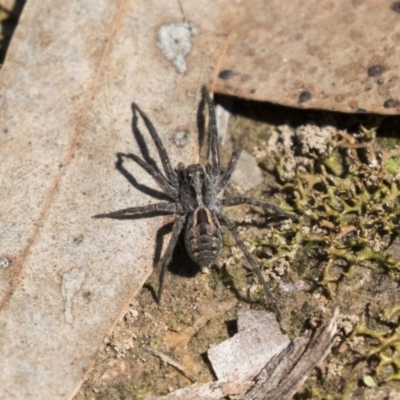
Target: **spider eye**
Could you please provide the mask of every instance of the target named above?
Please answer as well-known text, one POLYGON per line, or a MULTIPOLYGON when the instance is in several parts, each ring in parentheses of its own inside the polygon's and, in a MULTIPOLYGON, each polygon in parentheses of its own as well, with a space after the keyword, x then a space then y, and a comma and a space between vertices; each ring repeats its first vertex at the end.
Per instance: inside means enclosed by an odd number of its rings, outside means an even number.
POLYGON ((185 181, 191 186, 194 186, 200 184, 201 186, 201 181, 203 181, 205 177, 205 173, 203 169, 198 165, 192 165, 187 168, 187 169, 184 176, 185 181))
POLYGON ((193 182, 193 174, 191 173, 186 173, 185 178, 186 182, 188 182, 190 184, 194 183, 193 182))

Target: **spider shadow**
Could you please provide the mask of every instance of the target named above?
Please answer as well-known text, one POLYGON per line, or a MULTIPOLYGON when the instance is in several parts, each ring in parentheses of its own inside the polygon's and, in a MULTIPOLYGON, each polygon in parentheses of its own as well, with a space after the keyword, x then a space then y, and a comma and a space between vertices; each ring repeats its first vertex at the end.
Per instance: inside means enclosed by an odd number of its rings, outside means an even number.
MULTIPOLYGON (((191 278, 200 273, 200 267, 191 259, 186 250, 184 239, 184 229, 180 235, 173 252, 172 259, 167 268, 166 277, 164 283, 164 288, 168 287, 168 275, 173 275, 187 278, 191 278)), ((235 283, 234 277, 230 273, 225 264, 220 265, 222 266, 214 265, 212 267, 217 273, 220 279, 220 283, 224 285, 226 289, 232 292, 236 299, 244 303, 253 304, 263 303, 263 300, 258 301, 242 295, 235 283)), ((161 269, 162 252, 166 236, 172 232, 173 222, 170 222, 159 228, 156 234, 155 247, 153 262, 154 273, 159 276, 161 269)), ((143 287, 150 291, 152 296, 156 302, 158 301, 157 292, 158 288, 151 284, 147 283, 143 287)), ((247 275, 252 273, 250 269, 244 268, 243 274, 247 275)))
POLYGON ((196 119, 198 135, 198 141, 199 157, 200 163, 205 164, 208 162, 210 155, 210 136, 207 132, 208 126, 209 121, 207 120, 206 105, 206 99, 202 96, 198 105, 196 119), (204 143, 207 142, 207 145, 204 143))
MULTIPOLYGON (((194 277, 200 270, 199 266, 191 259, 187 253, 184 241, 184 230, 182 230, 174 249, 172 259, 168 267, 168 272, 172 273, 172 274, 184 277, 194 277)), ((173 221, 163 226, 157 231, 156 238, 156 244, 153 261, 154 268, 157 267, 160 263, 162 255, 162 249, 164 245, 164 238, 172 231, 173 221)))
MULTIPOLYGON (((180 235, 174 249, 171 261, 168 265, 164 285, 164 290, 168 285, 168 274, 189 278, 193 277, 200 272, 199 266, 191 259, 187 253, 184 241, 184 229, 180 235)), ((154 256, 153 257, 153 266, 155 274, 159 275, 161 272, 161 266, 162 252, 164 245, 165 239, 172 230, 173 222, 170 222, 159 228, 156 235, 154 256)), ((152 296, 156 302, 158 301, 157 292, 158 288, 154 288, 151 284, 145 284, 144 287, 151 292, 152 296)))
MULTIPOLYGON (((166 275, 170 274, 186 277, 193 277, 201 270, 198 266, 189 256, 186 251, 183 238, 184 232, 184 228, 173 251, 172 259, 168 266, 166 275)), ((138 112, 135 105, 132 103, 132 117, 131 128, 134 139, 138 146, 141 158, 148 164, 158 172, 164 175, 156 161, 151 155, 148 147, 146 138, 139 127, 139 121, 138 112)), ((117 153, 117 160, 115 163, 115 167, 134 188, 151 197, 158 200, 171 201, 170 197, 161 191, 140 183, 124 165, 125 158, 123 153, 117 153)), ((157 232, 155 242, 155 249, 153 259, 153 266, 156 273, 160 273, 161 266, 162 252, 166 236, 172 231, 173 222, 163 225, 157 232)), ((149 212, 136 216, 121 216, 117 219, 135 219, 150 218, 158 216, 172 215, 170 213, 156 212, 149 212)), ((204 122, 204 118, 203 111, 205 106, 203 99, 198 109, 198 126, 201 127, 204 122)), ((157 294, 157 288, 145 283, 144 287, 149 290, 156 301, 158 301, 157 294)), ((204 135, 204 128, 200 130, 199 142, 204 135)))
MULTIPOLYGON (((115 164, 116 169, 124 176, 133 187, 145 194, 149 196, 158 200, 165 200, 169 201, 170 199, 166 194, 156 189, 154 189, 146 185, 139 183, 137 179, 125 168, 124 163, 124 158, 121 153, 117 153, 117 160, 115 164)), ((138 145, 141 155, 145 162, 149 164, 155 169, 159 172, 161 172, 155 160, 151 156, 145 139, 138 125, 138 116, 134 106, 132 106, 132 121, 131 126, 133 135, 135 140, 138 145)))

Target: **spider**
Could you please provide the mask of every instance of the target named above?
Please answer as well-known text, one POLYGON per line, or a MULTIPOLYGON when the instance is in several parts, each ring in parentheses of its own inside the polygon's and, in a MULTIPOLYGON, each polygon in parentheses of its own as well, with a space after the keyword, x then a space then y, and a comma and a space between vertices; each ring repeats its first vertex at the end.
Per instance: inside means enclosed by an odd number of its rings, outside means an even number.
POLYGON ((240 155, 240 150, 233 151, 226 170, 221 169, 218 137, 214 105, 205 87, 202 87, 202 104, 207 104, 209 116, 208 126, 210 161, 207 165, 193 164, 186 167, 180 162, 177 169, 173 169, 167 153, 155 128, 147 116, 136 104, 132 102, 132 110, 134 115, 138 112, 145 124, 157 149, 163 168, 163 172, 153 163, 147 162, 134 154, 116 153, 119 161, 124 158, 131 159, 151 175, 158 185, 167 196, 169 201, 152 204, 145 206, 138 206, 93 216, 93 218, 112 218, 117 219, 142 218, 159 215, 172 214, 176 215, 168 245, 161 259, 161 267, 157 300, 160 304, 163 288, 164 278, 180 233, 184 229, 184 240, 187 253, 194 262, 199 265, 202 272, 206 272, 210 266, 216 262, 223 246, 221 230, 221 225, 226 226, 244 255, 251 268, 256 275, 275 308, 278 318, 281 319, 281 315, 259 267, 240 237, 235 224, 223 211, 224 207, 245 204, 260 207, 269 212, 293 219, 297 217, 285 212, 277 206, 250 198, 240 197, 220 198, 219 196, 229 181, 236 166, 240 155))

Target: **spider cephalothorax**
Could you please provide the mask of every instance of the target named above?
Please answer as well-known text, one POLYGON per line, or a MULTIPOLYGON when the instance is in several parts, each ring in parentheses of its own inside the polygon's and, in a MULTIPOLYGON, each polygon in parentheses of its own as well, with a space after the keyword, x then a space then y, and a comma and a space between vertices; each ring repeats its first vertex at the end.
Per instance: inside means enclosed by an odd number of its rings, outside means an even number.
MULTIPOLYGON (((185 243, 188 254, 204 271, 210 266, 215 263, 223 247, 220 224, 226 226, 242 251, 248 263, 258 278, 268 296, 273 300, 270 290, 256 262, 240 238, 234 222, 223 212, 223 207, 245 204, 261 207, 266 211, 291 218, 295 218, 274 205, 249 198, 242 197, 220 198, 220 194, 229 181, 237 163, 240 152, 234 150, 226 170, 221 170, 218 140, 214 106, 205 87, 202 87, 202 99, 208 104, 209 120, 208 126, 211 160, 206 166, 195 164, 186 167, 180 162, 176 171, 172 168, 168 155, 154 127, 144 112, 134 102, 131 107, 135 116, 136 110, 142 118, 157 148, 160 157, 164 172, 163 174, 154 163, 147 162, 134 154, 117 153, 119 163, 125 158, 132 159, 151 175, 170 200, 166 202, 161 202, 145 206, 138 206, 104 214, 95 215, 94 218, 108 218, 123 219, 170 214, 176 214, 176 219, 173 225, 171 237, 165 252, 161 259, 161 268, 158 301, 161 300, 164 276, 172 257, 172 254, 181 231, 185 229, 185 243)), ((279 311, 274 303, 279 318, 279 311)))

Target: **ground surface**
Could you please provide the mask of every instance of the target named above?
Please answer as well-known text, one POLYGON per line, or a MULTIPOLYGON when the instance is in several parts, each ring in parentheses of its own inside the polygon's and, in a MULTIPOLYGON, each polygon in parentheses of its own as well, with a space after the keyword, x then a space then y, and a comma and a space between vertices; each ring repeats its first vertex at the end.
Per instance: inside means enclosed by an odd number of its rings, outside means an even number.
MULTIPOLYGON (((399 375, 400 355, 398 268, 398 234, 395 227, 373 229, 366 220, 385 217, 368 208, 381 194, 368 187, 376 195, 359 211, 346 213, 339 207, 339 215, 323 204, 353 195, 356 208, 361 189, 342 191, 348 165, 355 161, 344 157, 339 160, 345 167, 334 176, 335 184, 325 189, 313 184, 309 187, 293 175, 297 165, 311 163, 322 154, 327 143, 333 142, 338 128, 355 133, 361 125, 378 126, 378 140, 372 142, 378 153, 387 146, 393 151, 396 147, 397 120, 374 121, 325 113, 300 111, 281 107, 236 101, 234 111, 240 114, 232 118, 222 151, 226 163, 231 147, 241 147, 258 161, 263 182, 245 195, 292 208, 300 218, 299 224, 273 221, 272 226, 262 211, 245 207, 236 207, 229 210, 229 215, 237 221, 245 221, 238 226, 240 233, 264 270, 285 318, 284 328, 293 339, 331 315, 335 305, 340 308, 338 336, 330 356, 312 373, 296 399, 343 398, 366 399, 395 398, 400 395, 399 375), (279 156, 294 149, 278 172, 279 156), (283 193, 277 200, 273 193, 283 193), (304 191, 299 190, 296 184, 302 184, 304 191)), ((256 280, 245 268, 244 259, 228 234, 224 231, 225 246, 218 265, 209 275, 202 275, 188 258, 181 242, 178 246, 165 285, 162 306, 158 307, 152 294, 158 288, 158 270, 154 271, 148 282, 111 335, 87 381, 75 399, 139 399, 148 394, 164 394, 190 384, 190 380, 152 354, 149 349, 156 349, 178 362, 200 382, 214 379, 206 354, 207 348, 235 334, 237 309, 264 309, 269 307, 256 280)), ((381 175, 367 167, 359 179, 379 181, 381 175)), ((320 164, 327 165, 325 176, 330 176, 337 166, 328 163, 328 154, 320 164)), ((393 215, 388 219, 397 222, 397 192, 393 191, 393 215)), ((242 190, 237 181, 229 187, 226 194, 240 194, 242 190)), ((313 167, 313 176, 324 176, 324 167, 313 167)), ((386 187, 397 188, 398 182, 382 178, 386 187)), ((160 217, 160 226, 171 221, 160 217)), ((394 168, 397 172, 397 158, 393 156, 394 168)))

